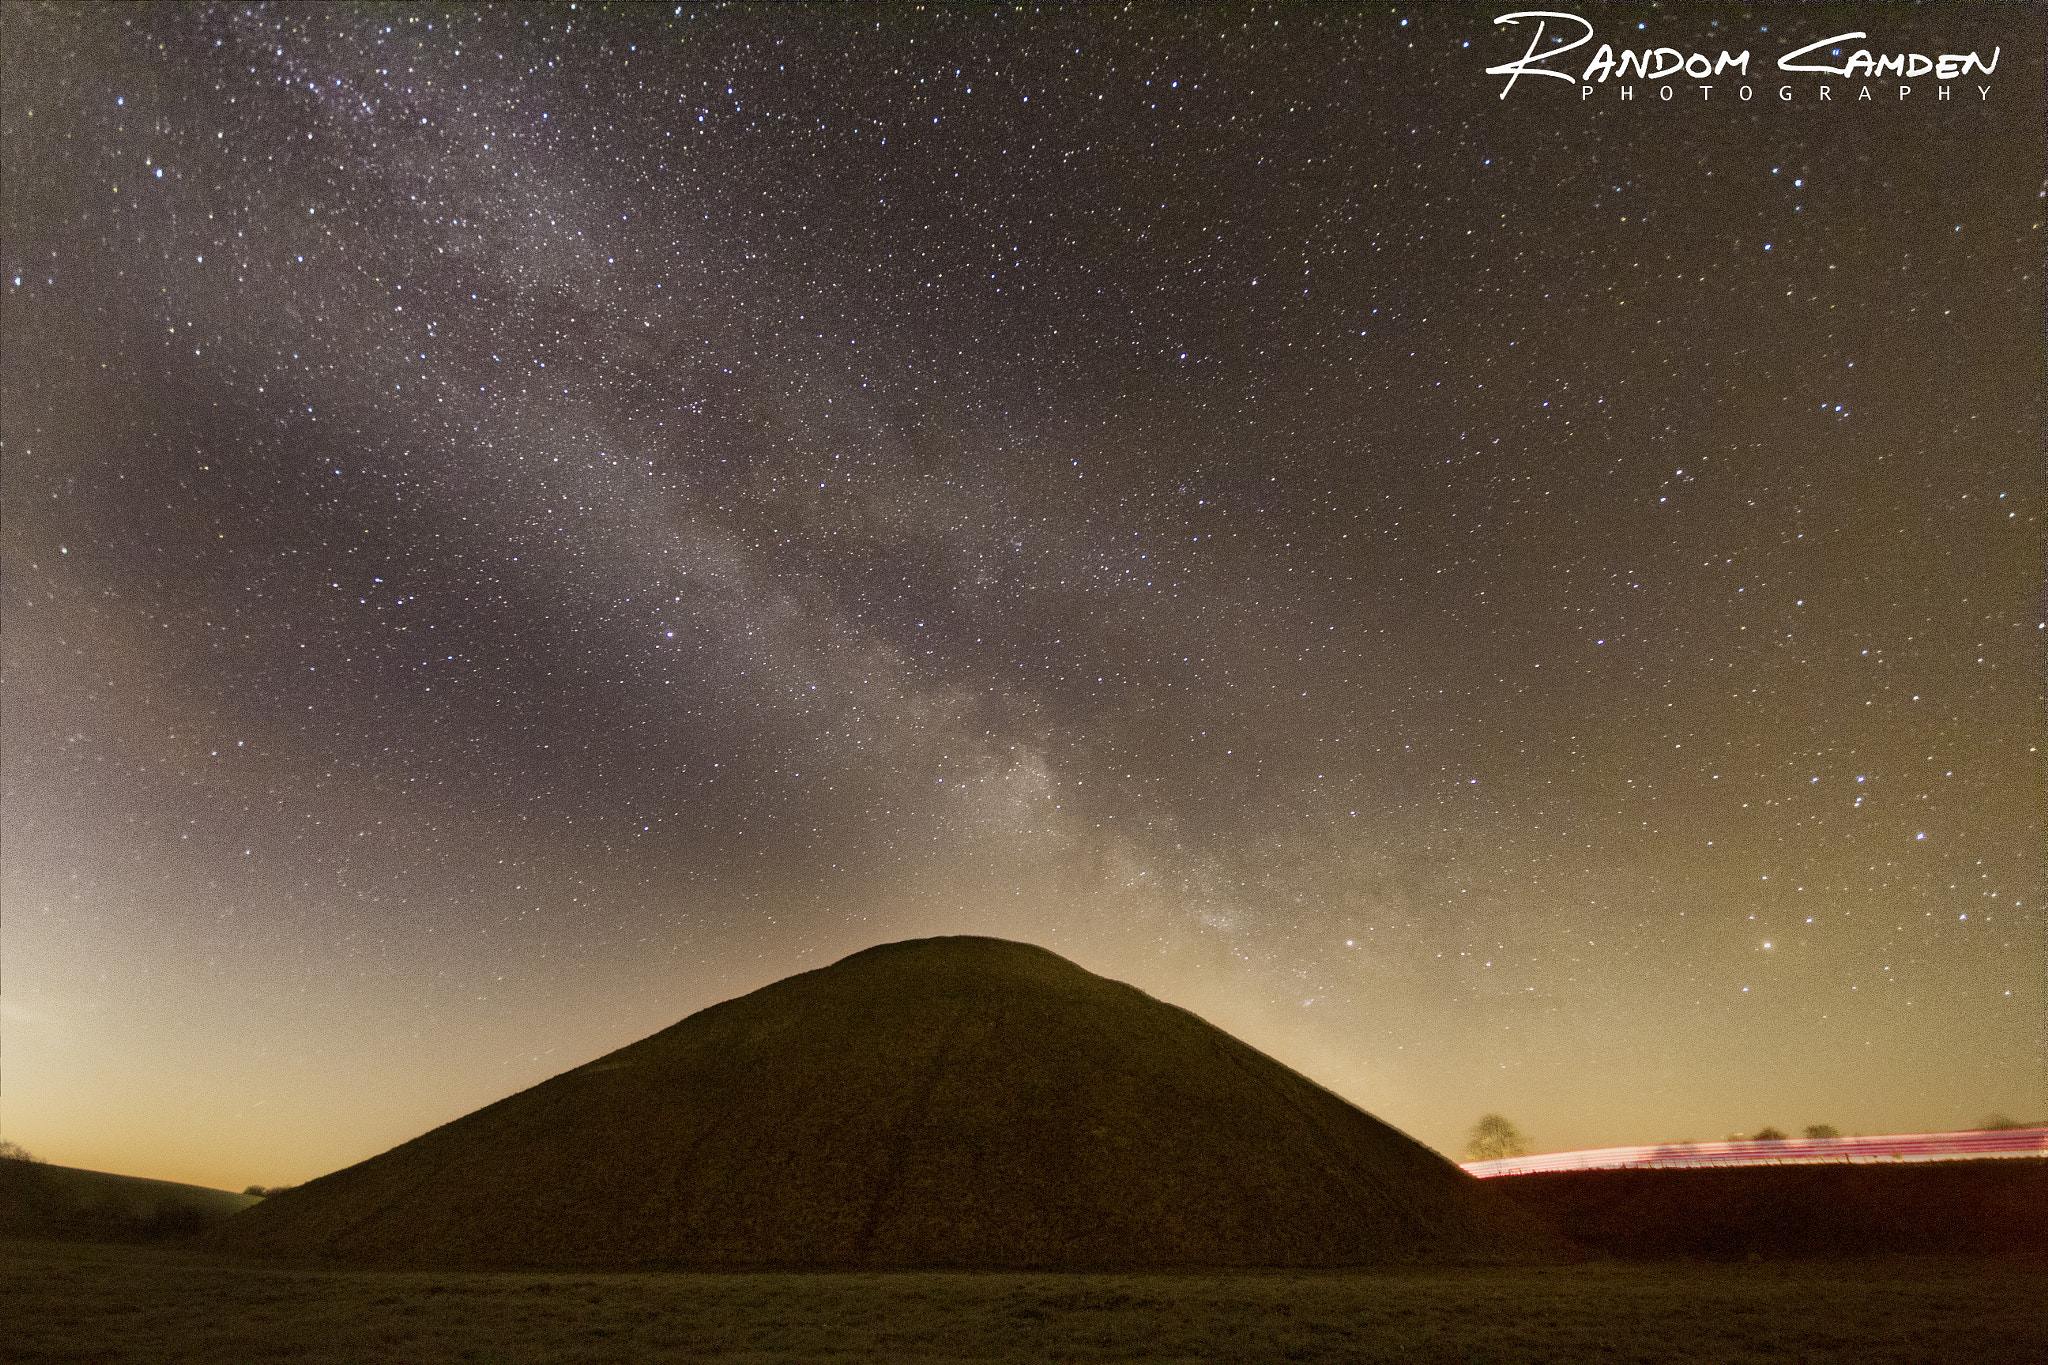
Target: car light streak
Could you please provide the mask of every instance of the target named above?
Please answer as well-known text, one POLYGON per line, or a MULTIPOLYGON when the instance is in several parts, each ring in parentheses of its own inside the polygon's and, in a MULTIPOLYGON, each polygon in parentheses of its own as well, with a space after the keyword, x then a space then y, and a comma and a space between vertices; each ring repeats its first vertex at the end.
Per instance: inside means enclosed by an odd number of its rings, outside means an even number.
POLYGON ((2021 1157, 2048 1158, 2048 1126, 2036 1128, 1925 1134, 1661 1144, 1559 1152, 1462 1163, 1462 1169, 1480 1178, 1573 1170, 1843 1163, 1918 1162, 2021 1157))

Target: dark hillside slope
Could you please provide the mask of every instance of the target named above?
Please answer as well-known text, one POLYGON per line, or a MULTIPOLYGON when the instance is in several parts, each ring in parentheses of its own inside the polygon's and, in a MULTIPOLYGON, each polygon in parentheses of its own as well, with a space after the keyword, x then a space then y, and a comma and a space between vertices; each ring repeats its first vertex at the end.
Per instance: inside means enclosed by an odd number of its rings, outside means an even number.
POLYGON ((0 1158, 0 1238, 110 1242, 146 1242, 170 1240, 191 1235, 259 1202, 257 1197, 199 1186, 0 1158))
POLYGON ((1064 1268, 1178 1265, 1315 1265, 1541 1258, 1550 1242, 1535 1219, 1431 1151, 1193 1015, 1032 946, 985 938, 944 938, 884 945, 705 1010, 662 1032, 437 1129, 380 1156, 273 1198, 208 1234, 211 1245, 247 1253, 389 1265, 1029 1267, 1064 1268))

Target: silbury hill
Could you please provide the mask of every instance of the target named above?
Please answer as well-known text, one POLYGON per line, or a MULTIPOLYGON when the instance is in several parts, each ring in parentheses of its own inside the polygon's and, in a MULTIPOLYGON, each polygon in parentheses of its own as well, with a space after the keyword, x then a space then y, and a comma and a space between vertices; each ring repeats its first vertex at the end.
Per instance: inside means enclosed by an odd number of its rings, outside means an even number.
POLYGON ((1032 945, 957 936, 883 945, 702 1011, 659 1033, 434 1130, 381 1155, 267 1200, 211 1230, 203 1240, 224 1252, 384 1266, 1129 1268, 1183 1266, 1313 1266, 1546 1259, 1553 1242, 1532 1216, 1422 1145, 1197 1017, 1032 945))

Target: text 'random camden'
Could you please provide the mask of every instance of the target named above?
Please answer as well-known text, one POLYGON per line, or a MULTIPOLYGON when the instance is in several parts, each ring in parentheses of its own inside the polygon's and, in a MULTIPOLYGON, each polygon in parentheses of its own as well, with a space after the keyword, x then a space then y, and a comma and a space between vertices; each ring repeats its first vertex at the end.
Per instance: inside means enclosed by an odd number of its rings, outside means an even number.
MULTIPOLYGON (((1612 44, 1602 43, 1579 75, 1547 65, 1593 41, 1594 25, 1582 16, 1562 12, 1528 11, 1497 16, 1495 24, 1518 25, 1527 19, 1537 21, 1528 48, 1519 59, 1486 68, 1486 74, 1509 77, 1500 97, 1504 100, 1523 74, 1571 81, 1587 88, 1614 79, 1653 82, 1683 76, 1692 81, 1709 80, 1730 71, 1749 78, 1750 51, 1732 54, 1723 48, 1717 57, 1668 46, 1616 50, 1612 44), (1580 31, 1570 42, 1555 40, 1551 49, 1539 51, 1550 19, 1577 25, 1580 31)), ((1867 38, 1866 32, 1854 31, 1827 37, 1781 56, 1775 65, 1786 73, 1819 73, 1876 80, 1932 76, 1941 81, 1955 81, 1976 72, 1993 73, 2002 50, 1996 46, 1988 60, 1975 52, 1932 55, 1915 52, 1876 53, 1860 47, 1835 65, 1801 60, 1828 48, 1830 57, 1841 57, 1845 44, 1867 38)), ((1900 99, 1907 98, 1911 88, 1901 85, 1900 99)))

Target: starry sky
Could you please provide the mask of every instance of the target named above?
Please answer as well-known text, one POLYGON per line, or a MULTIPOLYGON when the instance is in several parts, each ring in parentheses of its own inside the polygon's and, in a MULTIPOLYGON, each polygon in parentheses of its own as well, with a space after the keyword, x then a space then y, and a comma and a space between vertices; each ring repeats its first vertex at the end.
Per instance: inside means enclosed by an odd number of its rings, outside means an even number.
POLYGON ((311 1179, 768 982, 882 941, 958 932, 1030 940, 1197 1012, 1444 1152, 1496 1110, 1547 1150, 1834 1124, 1844 1132, 1926 1131, 2043 1115, 2043 17, 2037 8, 1579 7, 1597 32, 1549 77, 1486 75, 1532 45, 1486 6, 1020 8, 8 6, 5 10, 3 400, 4 1134, 53 1162, 234 1188, 311 1179), (1780 56, 1849 30, 1801 60, 1976 52, 1996 68, 1957 79, 1779 71, 1780 56), (1709 79, 1576 78, 1599 45, 1752 58, 1709 79))

